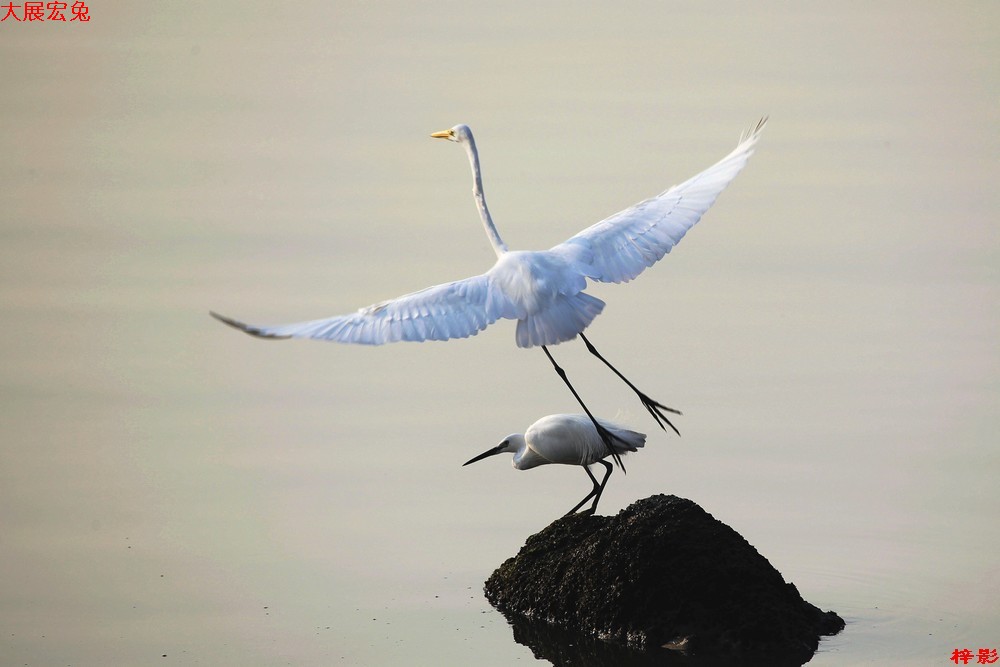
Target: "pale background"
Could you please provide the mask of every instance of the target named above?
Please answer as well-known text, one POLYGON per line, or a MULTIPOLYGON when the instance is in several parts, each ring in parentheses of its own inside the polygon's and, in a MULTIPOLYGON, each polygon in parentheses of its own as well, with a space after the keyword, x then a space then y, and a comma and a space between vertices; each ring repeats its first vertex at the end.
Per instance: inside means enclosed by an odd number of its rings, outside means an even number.
POLYGON ((588 332, 605 354, 654 397, 684 410, 680 438, 657 431, 636 400, 575 342, 552 349, 598 414, 622 417, 650 434, 649 446, 612 477, 600 510, 608 514, 654 492, 687 496, 739 531, 815 604, 845 617, 848 630, 823 644, 812 664, 944 665, 954 649, 999 648, 999 337, 1000 5, 994 2, 532 3, 115 3, 93 0, 90 24, 0 24, 0 319, 0 663, 14 665, 202 664, 506 665, 536 661, 481 596, 482 581, 527 538, 574 504, 589 488, 584 472, 564 467, 515 472, 499 457, 464 469, 459 464, 545 414, 577 409, 540 351, 515 349, 511 322, 469 340, 372 348, 253 340, 208 319, 209 308, 262 324, 322 317, 487 269, 494 259, 474 210, 465 155, 428 134, 465 121, 477 132, 489 202, 511 248, 543 248, 710 165, 733 148, 741 130, 768 113, 771 121, 747 169, 671 255, 632 284, 591 290, 610 304, 588 332))

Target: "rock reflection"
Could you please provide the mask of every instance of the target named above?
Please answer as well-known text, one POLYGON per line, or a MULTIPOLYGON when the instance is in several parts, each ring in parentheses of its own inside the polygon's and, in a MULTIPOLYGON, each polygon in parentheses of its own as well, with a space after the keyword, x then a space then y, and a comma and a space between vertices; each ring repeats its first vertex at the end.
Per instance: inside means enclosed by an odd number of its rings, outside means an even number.
MULTIPOLYGON (((557 667, 719 667, 732 667, 732 657, 699 655, 695 656, 676 651, 664 649, 649 651, 639 651, 620 645, 577 634, 569 630, 541 621, 535 621, 517 614, 503 614, 512 628, 514 641, 530 649, 536 658, 547 661, 557 667)), ((804 663, 781 656, 775 656, 755 662, 739 661, 743 667, 798 667, 804 663)))
POLYGON ((633 667, 643 667, 657 665, 692 665, 683 655, 673 651, 664 650, 650 653, 632 650, 622 646, 579 635, 571 631, 544 622, 531 620, 516 614, 506 615, 516 642, 528 647, 537 658, 546 660, 557 666, 570 665, 577 667, 599 667, 611 665, 619 665, 633 667))

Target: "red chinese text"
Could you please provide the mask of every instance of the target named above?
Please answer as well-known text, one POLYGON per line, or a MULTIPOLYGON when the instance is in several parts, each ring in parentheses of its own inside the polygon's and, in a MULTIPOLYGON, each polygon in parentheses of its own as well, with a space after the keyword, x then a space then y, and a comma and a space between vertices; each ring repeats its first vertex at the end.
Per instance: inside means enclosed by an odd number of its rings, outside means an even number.
POLYGON ((89 8, 85 2, 78 0, 71 5, 66 2, 55 1, 51 2, 31 1, 26 1, 21 4, 15 4, 9 1, 7 5, 0 5, 0 10, 3 14, 0 18, 0 22, 11 20, 18 22, 89 22, 91 18, 89 12, 89 8), (69 9, 70 16, 67 20, 66 10, 69 9))
POLYGON ((967 648, 955 649, 950 657, 950 661, 957 665, 980 664, 978 665, 998 663, 998 649, 979 648, 976 653, 967 648))

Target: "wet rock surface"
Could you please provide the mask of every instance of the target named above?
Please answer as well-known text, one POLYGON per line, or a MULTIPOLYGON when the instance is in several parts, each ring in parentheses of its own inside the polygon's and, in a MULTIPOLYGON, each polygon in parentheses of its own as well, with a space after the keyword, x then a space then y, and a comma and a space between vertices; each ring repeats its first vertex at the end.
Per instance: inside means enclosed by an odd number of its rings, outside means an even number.
POLYGON ((518 620, 521 634, 530 633, 524 623, 548 626, 628 647, 668 655, 662 647, 680 649, 692 656, 738 657, 746 662, 776 665, 804 664, 816 650, 820 636, 836 634, 845 624, 834 612, 824 612, 802 599, 794 585, 787 582, 745 539, 690 500, 660 494, 636 502, 614 517, 577 515, 561 518, 528 539, 518 554, 501 565, 485 583, 486 599, 509 618, 518 620))

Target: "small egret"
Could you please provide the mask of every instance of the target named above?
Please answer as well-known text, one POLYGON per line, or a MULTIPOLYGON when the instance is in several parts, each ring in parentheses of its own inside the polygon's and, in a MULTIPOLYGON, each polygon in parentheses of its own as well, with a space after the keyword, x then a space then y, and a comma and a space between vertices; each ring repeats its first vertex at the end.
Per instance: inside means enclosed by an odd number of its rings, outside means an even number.
MULTIPOLYGON (((510 434, 498 445, 467 461, 464 466, 494 455, 505 453, 514 453, 512 466, 520 471, 548 464, 583 465, 594 486, 590 493, 569 511, 566 516, 574 513, 592 497, 594 503, 583 514, 593 514, 613 469, 612 465, 603 459, 609 454, 602 437, 594 426, 591 416, 578 414, 556 414, 543 417, 530 426, 524 434, 510 434), (607 469, 603 479, 599 484, 588 466, 598 462, 607 469)), ((602 427, 613 436, 613 445, 618 456, 633 452, 645 445, 646 435, 603 419, 597 419, 602 427)))
POLYGON ((472 170, 474 198, 484 227, 497 257, 495 265, 484 274, 431 287, 366 307, 354 313, 310 321, 270 326, 252 325, 212 312, 213 317, 252 336, 271 339, 308 338, 346 343, 376 345, 401 341, 445 340, 473 336, 499 319, 517 319, 516 344, 524 349, 540 345, 556 371, 591 420, 616 462, 621 463, 611 437, 593 416, 547 348, 580 336, 588 350, 630 387, 661 428, 675 428, 665 413, 681 413, 648 397, 600 354, 582 332, 604 308, 605 302, 584 292, 588 280, 617 283, 630 281, 669 252, 708 209, 749 160, 767 119, 763 118, 741 137, 736 148, 719 162, 686 181, 588 227, 562 243, 544 251, 510 251, 501 238, 486 206, 477 147, 470 127, 461 124, 430 136, 446 139, 465 147, 472 170))

